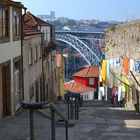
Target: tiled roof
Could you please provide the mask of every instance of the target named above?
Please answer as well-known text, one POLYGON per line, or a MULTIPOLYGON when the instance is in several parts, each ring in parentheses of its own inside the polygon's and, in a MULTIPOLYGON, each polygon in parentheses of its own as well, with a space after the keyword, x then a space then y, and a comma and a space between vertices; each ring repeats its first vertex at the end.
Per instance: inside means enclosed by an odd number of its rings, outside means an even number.
POLYGON ((37 30, 30 26, 24 23, 23 24, 23 32, 24 36, 28 36, 32 35, 43 34, 38 30, 37 30))
POLYGON ((21 2, 17 2, 10 0, 1 0, 3 1, 0 0, 0 3, 4 3, 14 6, 21 8, 24 8, 23 4, 21 2))
POLYGON ((27 22, 25 23, 31 26, 43 25, 44 26, 50 26, 52 25, 40 19, 34 15, 32 14, 28 11, 25 15, 24 21, 27 22))
POLYGON ((85 67, 81 70, 80 70, 73 75, 73 76, 84 77, 99 77, 99 67, 93 66, 89 66, 85 67))
POLYGON ((69 91, 73 93, 78 93, 85 92, 94 91, 97 89, 90 87, 80 84, 79 83, 74 81, 73 79, 72 81, 65 83, 65 91, 69 91))

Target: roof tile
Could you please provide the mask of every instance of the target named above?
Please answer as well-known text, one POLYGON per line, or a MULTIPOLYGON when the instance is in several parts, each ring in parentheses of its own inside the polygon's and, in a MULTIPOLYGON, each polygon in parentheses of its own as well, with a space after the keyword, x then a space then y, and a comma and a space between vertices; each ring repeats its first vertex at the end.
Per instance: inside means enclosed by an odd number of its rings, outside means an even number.
POLYGON ((27 22, 25 23, 31 26, 43 25, 44 26, 51 26, 51 24, 49 24, 49 23, 42 20, 37 17, 28 11, 25 15, 24 21, 27 22))
POLYGON ((38 30, 37 30, 30 26, 24 23, 23 28, 23 30, 24 36, 28 36, 32 35, 43 34, 38 30))
POLYGON ((73 79, 72 81, 65 83, 65 91, 69 91, 73 93, 78 93, 85 92, 94 91, 97 89, 90 87, 86 86, 74 81, 73 79))
POLYGON ((99 67, 93 66, 89 66, 85 67, 81 70, 80 70, 73 75, 73 76, 84 77, 99 77, 99 67))

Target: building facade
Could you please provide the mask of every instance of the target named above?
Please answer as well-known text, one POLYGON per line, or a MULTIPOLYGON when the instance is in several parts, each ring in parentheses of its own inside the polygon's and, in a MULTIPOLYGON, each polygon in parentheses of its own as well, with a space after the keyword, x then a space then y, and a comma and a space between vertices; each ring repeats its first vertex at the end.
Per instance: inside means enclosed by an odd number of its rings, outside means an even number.
POLYGON ((92 66, 88 66, 86 67, 81 70, 77 72, 73 75, 74 81, 75 81, 82 84, 86 86, 92 87, 96 89, 98 92, 98 85, 99 81, 98 83, 99 77, 99 67, 92 66))
POLYGON ((74 93, 80 93, 82 96, 84 101, 85 100, 93 100, 98 98, 98 88, 99 84, 98 86, 99 80, 99 67, 93 66, 87 66, 83 68, 74 74, 73 77, 74 80, 69 82, 65 83, 65 91, 67 91, 67 90, 74 93))
MULTIPOLYGON (((23 22, 23 36, 24 36, 22 49, 23 63, 23 69, 24 93, 24 101, 27 102, 39 102, 43 100, 43 78, 42 61, 42 37, 42 33, 38 30, 37 30, 32 27, 28 25, 26 25, 26 22, 23 22)), ((23 17, 24 19, 24 16, 23 17)))
POLYGON ((28 11, 25 15, 25 21, 27 25, 31 26, 36 29, 41 31, 43 35, 42 36, 42 40, 43 52, 42 50, 43 56, 43 90, 43 99, 45 100, 49 99, 50 100, 55 100, 56 98, 56 62, 55 64, 56 48, 54 32, 54 27, 50 24, 40 19, 29 12, 28 11))
POLYGON ((4 1, 0 1, 0 117, 5 117, 9 115, 13 115, 19 109, 21 100, 22 100, 22 86, 21 67, 22 69, 21 60, 21 18, 23 6, 21 3, 11 1, 3 0, 4 1))

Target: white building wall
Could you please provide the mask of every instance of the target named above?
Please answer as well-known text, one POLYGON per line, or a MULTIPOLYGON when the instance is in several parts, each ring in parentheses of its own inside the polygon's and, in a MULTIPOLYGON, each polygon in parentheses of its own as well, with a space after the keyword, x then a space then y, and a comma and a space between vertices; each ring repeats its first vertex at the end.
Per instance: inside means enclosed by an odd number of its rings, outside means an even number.
POLYGON ((21 55, 21 41, 16 41, 14 42, 7 43, 1 44, 0 45, 0 63, 3 63, 16 57, 21 55))
POLYGON ((93 100, 94 98, 94 91, 91 91, 82 93, 80 94, 83 96, 83 100, 93 100))
MULTIPOLYGON (((11 85, 10 86, 11 94, 10 92, 11 98, 11 115, 14 115, 15 113, 15 105, 14 100, 15 102, 14 90, 13 85, 14 87, 14 80, 13 76, 14 66, 13 60, 16 58, 21 56, 21 40, 15 41, 13 41, 13 17, 12 19, 13 15, 13 8, 11 5, 9 9, 10 10, 9 15, 10 16, 9 21, 9 42, 4 43, 0 43, 0 64, 4 63, 8 61, 10 62, 10 67, 11 65, 10 70, 11 70, 10 73, 11 80, 10 83, 11 85)), ((2 90, 2 83, 0 86, 0 116, 1 118, 3 107, 2 90)), ((0 75, 0 81, 1 79, 0 84, 2 81, 2 75, 1 75, 2 73, 0 73, 1 77, 0 75)), ((0 68, 1 69, 1 66, 0 68)), ((1 72, 1 70, 0 71, 1 72)))
MULTIPOLYGON (((39 80, 39 79, 42 74, 42 57, 41 59, 37 58, 37 60, 35 63, 34 56, 34 50, 36 45, 39 46, 41 45, 41 37, 40 35, 38 36, 32 36, 28 38, 25 38, 24 42, 23 51, 23 57, 24 55, 23 61, 23 65, 24 81, 24 100, 26 101, 30 101, 30 96, 29 98, 30 92, 29 94, 30 90, 30 87, 33 86, 35 87, 35 82, 39 80), (28 53, 29 47, 32 47, 32 62, 33 62, 31 66, 29 66, 28 60, 29 58, 28 53)), ((35 95, 35 91, 34 94, 35 95)), ((34 97, 35 100, 35 96, 34 97)))

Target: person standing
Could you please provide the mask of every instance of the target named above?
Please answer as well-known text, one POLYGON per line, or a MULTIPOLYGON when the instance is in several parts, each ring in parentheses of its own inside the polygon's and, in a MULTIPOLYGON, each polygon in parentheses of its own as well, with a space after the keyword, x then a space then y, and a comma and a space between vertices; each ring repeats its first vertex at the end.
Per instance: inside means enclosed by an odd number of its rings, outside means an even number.
POLYGON ((112 95, 111 100, 111 104, 114 104, 115 94, 115 87, 113 85, 112 90, 112 95))
POLYGON ((121 104, 121 85, 119 85, 118 92, 118 101, 120 107, 121 104))
POLYGON ((135 84, 132 84, 132 102, 134 105, 135 110, 136 114, 139 114, 139 100, 138 93, 136 89, 135 84))
POLYGON ((126 90, 124 84, 121 84, 121 91, 122 99, 121 106, 124 107, 125 106, 126 98, 126 90))

